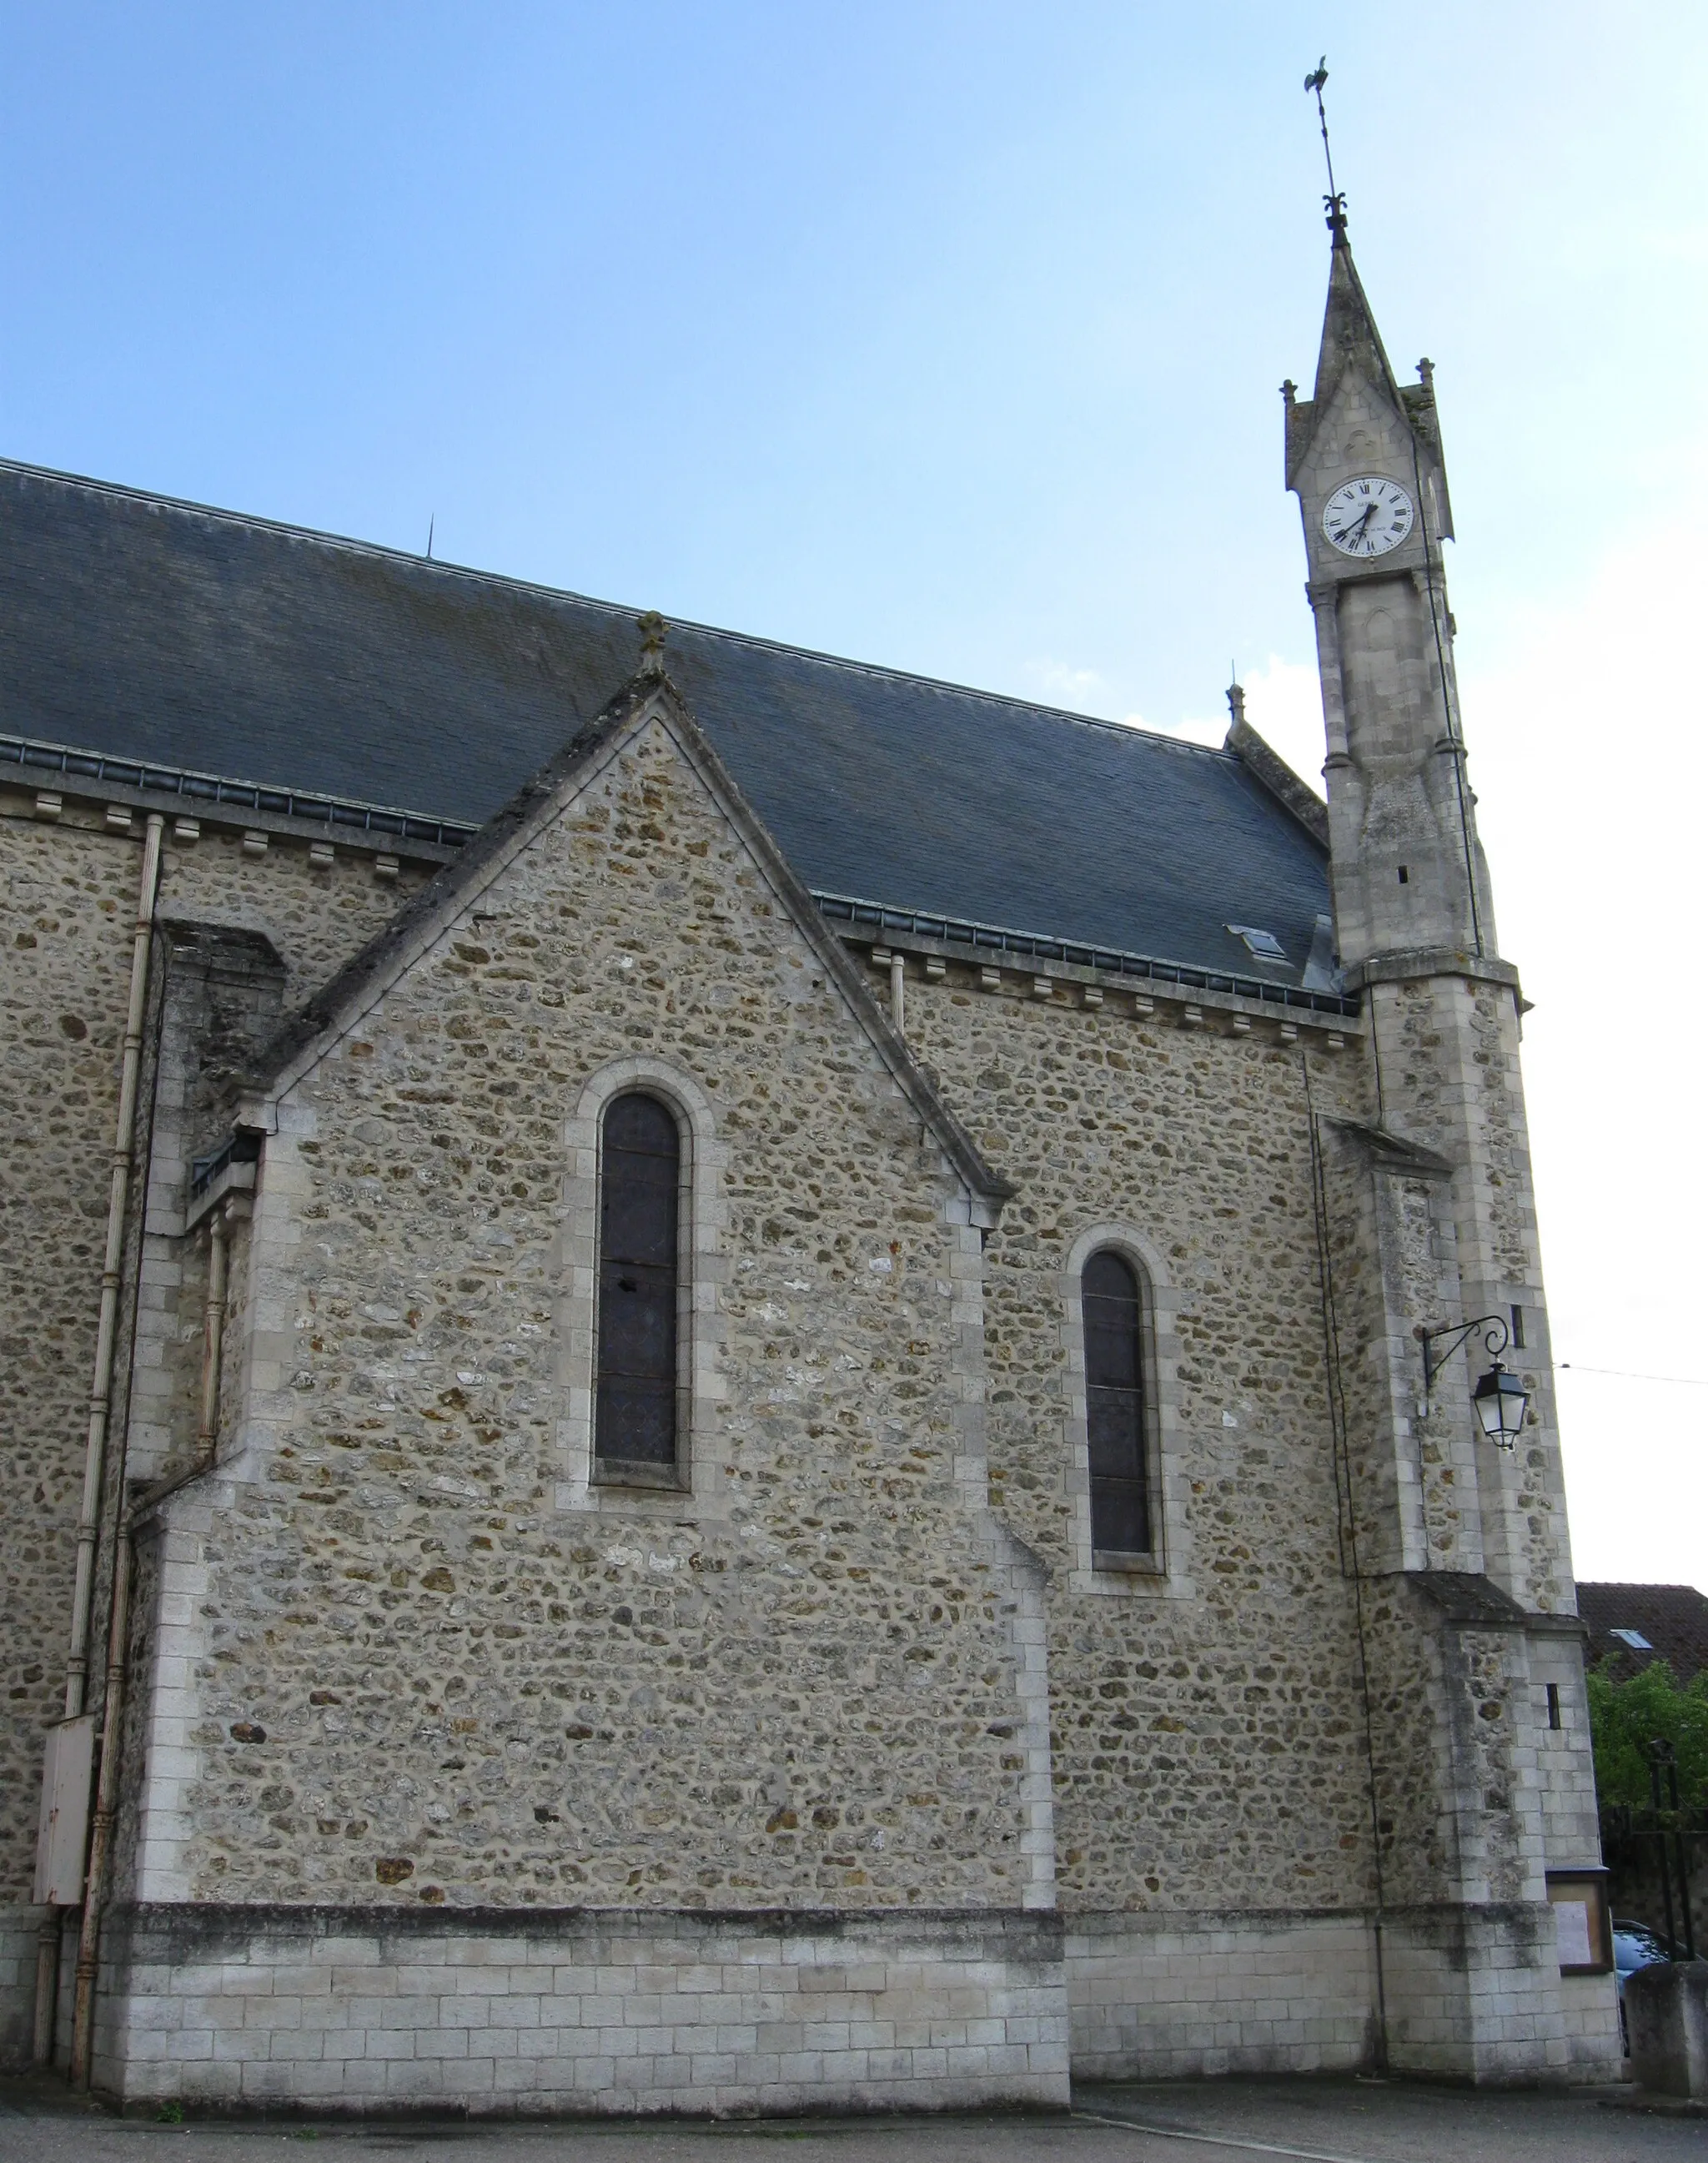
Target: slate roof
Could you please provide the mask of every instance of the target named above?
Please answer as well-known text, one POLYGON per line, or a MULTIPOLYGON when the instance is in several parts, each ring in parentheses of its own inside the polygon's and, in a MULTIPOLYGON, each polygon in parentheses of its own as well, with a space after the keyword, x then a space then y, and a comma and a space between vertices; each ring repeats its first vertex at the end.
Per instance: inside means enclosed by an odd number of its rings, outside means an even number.
MULTIPOLYGON (((478 825, 601 710, 637 665, 635 610, 368 546, 0 461, 0 732, 26 739, 478 825)), ((1329 901, 1325 851, 1238 756, 994 695, 708 628, 671 622, 667 666, 709 740, 812 892, 1296 987, 1329 901), (1286 966, 1255 961, 1228 924, 1270 930, 1288 956, 1286 966)))
POLYGON ((1669 1663, 1675 1682, 1682 1684, 1708 1667, 1708 1598, 1693 1586, 1580 1581, 1577 1586, 1579 1615, 1591 1632, 1586 1657, 1592 1665, 1607 1660, 1616 1679, 1624 1680, 1659 1658, 1669 1663), (1610 1633, 1620 1628, 1631 1630, 1648 1640, 1649 1652, 1630 1647, 1610 1633))

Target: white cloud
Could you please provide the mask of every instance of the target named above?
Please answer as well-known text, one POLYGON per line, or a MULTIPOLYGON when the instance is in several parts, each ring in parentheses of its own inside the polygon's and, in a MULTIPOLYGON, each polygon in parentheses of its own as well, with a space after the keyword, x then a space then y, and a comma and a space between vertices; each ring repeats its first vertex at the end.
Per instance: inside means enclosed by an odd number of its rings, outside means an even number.
POLYGON ((1224 727, 1209 724, 1188 720, 1173 723, 1154 723, 1138 712, 1116 713, 1110 710, 1115 703, 1114 688, 1101 671, 1056 660, 1039 659, 1026 664, 1040 700, 1073 713, 1110 720, 1124 726, 1186 736, 1194 741, 1220 742, 1224 727))
MULTIPOLYGON (((1690 631, 1708 586, 1708 540, 1683 526, 1617 548, 1576 594, 1523 614, 1465 595, 1467 619, 1504 615, 1512 628, 1500 654, 1461 651, 1461 689, 1481 828, 1491 859, 1502 951, 1517 964, 1535 1009, 1526 1020, 1523 1061, 1555 1360, 1570 1364, 1557 1380, 1575 1569, 1583 1578, 1708 1583, 1708 1387, 1623 1380, 1597 1370, 1707 1379, 1708 1135, 1698 1113, 1708 1010, 1692 988, 1704 936, 1702 808, 1708 804, 1708 698, 1689 660, 1690 631)), ((1320 792, 1324 726, 1316 668, 1274 656, 1244 677, 1248 720, 1298 774, 1320 792)), ((1180 731, 1220 741, 1220 725, 1185 723, 1180 731)))
POLYGON ((1110 688, 1104 676, 1097 670, 1052 659, 1039 659, 1028 664, 1028 673, 1032 676, 1042 701, 1081 714, 1099 704, 1110 688))
POLYGON ((1261 668, 1248 673, 1244 678, 1246 719, 1299 777, 1320 794, 1322 791, 1321 772, 1324 754, 1324 725, 1318 673, 1314 665, 1291 663, 1272 653, 1261 668))
MULTIPOLYGON (((1708 702, 1689 654, 1708 577, 1708 542, 1684 525, 1622 546, 1577 594, 1524 619, 1499 658, 1476 665, 1461 655, 1465 726, 1481 831, 1491 857, 1502 952, 1517 964, 1536 1010, 1526 1019, 1525 1073, 1555 1359, 1578 1367, 1708 1378, 1708 1333, 1703 1328, 1708 1150, 1699 1109, 1705 1028, 1696 979, 1702 965, 1702 809, 1708 789, 1708 702)), ((1576 1569, 1581 1577, 1708 1583, 1708 1390, 1571 1371, 1559 1377, 1560 1410, 1576 1569)))
MULTIPOLYGON (((1273 654, 1262 667, 1242 675, 1247 720, 1317 793, 1322 793, 1320 773, 1324 757, 1323 720, 1315 666, 1292 663, 1273 654)), ((1136 725, 1147 725, 1183 740, 1219 746, 1225 737, 1230 719, 1225 709, 1209 715, 1188 715, 1171 722, 1144 724, 1137 715, 1127 717, 1136 725)))
POLYGON ((1220 746, 1225 736, 1228 724, 1226 715, 1219 717, 1183 716, 1171 722, 1144 723, 1136 716, 1131 717, 1136 725, 1147 726, 1157 732, 1185 741, 1210 746, 1220 746))

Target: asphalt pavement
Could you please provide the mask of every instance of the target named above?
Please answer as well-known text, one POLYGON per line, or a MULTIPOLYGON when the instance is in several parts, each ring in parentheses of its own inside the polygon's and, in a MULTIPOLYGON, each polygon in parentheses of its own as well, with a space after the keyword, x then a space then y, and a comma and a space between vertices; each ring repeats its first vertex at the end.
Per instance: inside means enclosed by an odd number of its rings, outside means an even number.
POLYGON ((1634 2107, 1629 2096, 1466 2091, 1402 2082, 1298 2079, 1082 2087, 1071 2112, 708 2122, 406 2119, 122 2118, 71 2098, 58 2082, 0 2080, 0 2163, 1242 2163, 1242 2159, 1281 2157, 1308 2163, 1670 2163, 1673 2158, 1708 2163, 1708 2122, 1701 2115, 1634 2107))

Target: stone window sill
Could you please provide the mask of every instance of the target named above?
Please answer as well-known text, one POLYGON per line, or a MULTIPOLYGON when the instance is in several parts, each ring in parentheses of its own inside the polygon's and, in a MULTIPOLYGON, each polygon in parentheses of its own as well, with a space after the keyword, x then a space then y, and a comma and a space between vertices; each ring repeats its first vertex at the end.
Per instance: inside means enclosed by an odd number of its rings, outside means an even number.
POLYGON ((1128 1553, 1095 1550, 1093 1559, 1094 1569, 1099 1572, 1133 1576, 1160 1577, 1167 1575, 1166 1565, 1162 1558, 1153 1553, 1128 1553))
POLYGON ((598 1490, 624 1490, 653 1493, 687 1494, 690 1490, 679 1467, 609 1460, 596 1460, 590 1485, 598 1490))
POLYGON ((1197 1595, 1193 1579, 1162 1555, 1122 1555, 1097 1551, 1090 1569, 1079 1564, 1068 1572, 1068 1589, 1076 1596, 1110 1597, 1120 1600, 1191 1599, 1197 1595))
POLYGON ((558 1511, 640 1522, 690 1524, 727 1521, 730 1513, 730 1498, 719 1484, 700 1490, 679 1477, 633 1484, 605 1475, 589 1481, 558 1483, 555 1489, 555 1505, 558 1511))

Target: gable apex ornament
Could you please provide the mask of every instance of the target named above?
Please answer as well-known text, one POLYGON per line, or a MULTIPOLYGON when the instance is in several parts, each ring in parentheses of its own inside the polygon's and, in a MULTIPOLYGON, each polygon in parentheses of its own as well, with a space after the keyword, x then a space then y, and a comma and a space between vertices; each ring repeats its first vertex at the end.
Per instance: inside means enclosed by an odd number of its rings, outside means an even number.
POLYGON ((656 610, 647 610, 638 618, 636 624, 643 639, 637 674, 644 678, 662 679, 665 675, 664 648, 666 632, 666 619, 656 610))

